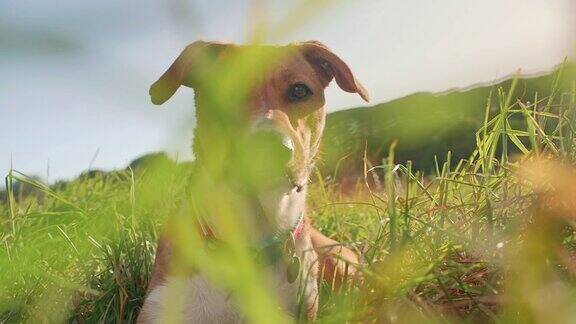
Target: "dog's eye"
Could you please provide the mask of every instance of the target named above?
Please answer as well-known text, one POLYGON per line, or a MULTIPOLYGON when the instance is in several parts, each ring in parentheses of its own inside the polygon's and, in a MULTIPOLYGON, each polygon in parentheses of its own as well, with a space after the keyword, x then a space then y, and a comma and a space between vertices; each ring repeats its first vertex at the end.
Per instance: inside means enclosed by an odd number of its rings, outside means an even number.
POLYGON ((290 88, 288 96, 290 101, 300 101, 306 98, 313 93, 311 91, 305 84, 301 83, 296 83, 290 88))

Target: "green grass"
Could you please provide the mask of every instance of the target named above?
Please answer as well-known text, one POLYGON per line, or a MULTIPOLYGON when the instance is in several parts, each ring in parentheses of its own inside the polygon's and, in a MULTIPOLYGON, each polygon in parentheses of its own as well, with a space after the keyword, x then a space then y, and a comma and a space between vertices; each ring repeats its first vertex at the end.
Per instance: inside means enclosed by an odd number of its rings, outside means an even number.
MULTIPOLYGON (((573 184, 575 163, 576 86, 573 80, 568 91, 558 90, 561 74, 556 73, 546 94, 539 92, 529 99, 519 96, 518 82, 513 81, 485 96, 485 119, 469 136, 474 139, 473 152, 464 160, 443 156, 431 161, 432 171, 423 175, 410 162, 397 166, 393 144, 379 165, 359 153, 361 179, 345 188, 331 176, 317 174, 310 191, 309 203, 312 221, 326 234, 350 246, 363 256, 362 280, 355 280, 335 292, 323 285, 319 322, 430 323, 487 321, 511 323, 542 322, 569 322, 575 320, 576 268, 573 263, 575 208, 569 197, 576 197, 573 184), (509 121, 519 119, 525 122, 516 124, 509 121)), ((243 221, 229 217, 236 212, 232 196, 218 186, 193 177, 193 165, 175 163, 158 158, 128 170, 109 173, 96 173, 50 187, 13 170, 6 178, 7 190, 0 209, 0 322, 131 322, 135 320, 145 292, 161 224, 185 224, 190 198, 198 194, 197 185, 217 193, 225 228, 243 221)), ((239 250, 210 254, 185 250, 187 257, 182 262, 207 273, 240 298, 253 297, 241 305, 251 321, 264 323, 284 319, 275 309, 246 254, 239 250)), ((192 234, 183 240, 192 248, 198 244, 192 234)), ((173 229, 180 235, 189 234, 184 227, 173 229)))

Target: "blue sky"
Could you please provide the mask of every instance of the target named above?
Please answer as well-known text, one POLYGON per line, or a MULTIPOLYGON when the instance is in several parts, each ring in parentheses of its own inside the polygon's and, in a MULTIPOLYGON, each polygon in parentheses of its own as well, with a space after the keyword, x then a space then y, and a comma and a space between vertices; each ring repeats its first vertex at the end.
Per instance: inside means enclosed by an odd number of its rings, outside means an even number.
MULTIPOLYGON (((194 123, 192 90, 181 91, 161 109, 149 103, 148 88, 186 44, 199 39, 241 42, 248 41, 256 17, 261 17, 270 30, 282 31, 268 36, 267 42, 282 44, 292 41, 316 39, 328 45, 345 60, 370 92, 375 104, 419 91, 439 91, 495 79, 509 74, 520 68, 526 72, 546 71, 574 53, 576 29, 576 5, 573 0, 495 0, 473 1, 450 0, 362 1, 200 1, 150 0, 128 1, 107 0, 91 1, 82 0, 66 1, 9 0, 0 2, 0 115, 3 133, 0 137, 0 174, 5 175, 10 167, 31 175, 38 175, 48 181, 73 177, 89 167, 102 169, 123 168, 135 157, 152 151, 167 150, 181 159, 190 158, 190 143, 194 123), (298 23, 281 25, 282 21, 298 23)), ((341 92, 333 84, 326 95, 329 111, 364 105, 359 97, 341 92)))

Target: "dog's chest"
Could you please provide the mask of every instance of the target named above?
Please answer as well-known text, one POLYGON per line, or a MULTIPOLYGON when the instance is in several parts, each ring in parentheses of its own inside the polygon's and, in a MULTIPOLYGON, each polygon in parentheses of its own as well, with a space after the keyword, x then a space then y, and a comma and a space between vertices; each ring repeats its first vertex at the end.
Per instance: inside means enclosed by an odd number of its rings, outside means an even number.
POLYGON ((241 318, 234 305, 227 294, 210 284, 206 279, 201 276, 188 277, 190 278, 174 277, 168 277, 165 282, 151 291, 146 301, 144 319, 146 323, 181 322, 188 323, 239 323, 241 318))
MULTIPOLYGON (((210 283, 206 278, 200 275, 186 278, 178 277, 168 277, 165 282, 151 291, 144 306, 145 313, 142 314, 145 323, 162 323, 168 320, 189 323, 240 323, 244 321, 236 301, 227 292, 210 283)), ((290 316, 295 316, 297 309, 297 298, 299 291, 299 287, 303 287, 303 291, 315 290, 315 274, 308 273, 314 259, 309 253, 312 247, 309 239, 306 238, 297 242, 295 247, 302 262, 302 270, 297 281, 290 284, 287 280, 287 265, 281 261, 267 268, 264 273, 268 286, 277 299, 283 311, 290 316)))

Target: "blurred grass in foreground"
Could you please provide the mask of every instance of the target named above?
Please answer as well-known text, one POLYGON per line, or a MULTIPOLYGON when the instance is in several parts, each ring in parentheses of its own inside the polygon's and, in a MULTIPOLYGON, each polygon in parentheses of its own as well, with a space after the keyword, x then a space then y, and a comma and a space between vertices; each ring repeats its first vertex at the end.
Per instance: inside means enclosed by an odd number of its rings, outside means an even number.
MULTIPOLYGON (((421 114, 423 107, 432 108, 426 94, 410 98, 411 111, 403 112, 403 107, 364 118, 373 124, 353 124, 343 111, 327 130, 327 141, 343 133, 343 147, 351 151, 354 169, 344 171, 363 173, 365 177, 344 194, 332 175, 318 173, 309 195, 311 217, 322 231, 355 249, 363 255, 362 278, 333 292, 325 284, 322 290, 319 322, 392 322, 397 323, 470 321, 562 323, 576 321, 576 260, 574 230, 576 183, 575 129, 576 125, 576 85, 573 77, 557 74, 544 90, 539 87, 529 99, 513 80, 487 92, 487 88, 434 103, 435 108, 447 103, 459 109, 458 115, 448 109, 434 116, 421 114), (397 151, 385 149, 395 136, 413 141, 409 151, 423 153, 432 141, 444 143, 437 130, 452 134, 445 151, 462 142, 463 135, 476 146, 470 158, 458 154, 418 160, 403 151, 402 141, 397 151), (469 118, 481 115, 468 103, 486 99, 485 119, 469 118), (363 132, 369 137, 369 154, 363 155, 365 136, 351 138, 363 132), (400 159, 415 161, 396 166, 394 154, 400 159), (390 126, 373 122, 384 119, 390 126), (433 170, 425 175, 416 169, 433 170), (424 124, 413 123, 418 116, 424 124)), ((0 204, 0 322, 134 322, 143 301, 161 226, 168 224, 183 248, 182 267, 200 267, 209 277, 242 298, 241 307, 252 322, 275 322, 285 320, 259 278, 246 250, 239 248, 209 255, 196 248, 199 242, 187 226, 191 197, 206 198, 199 207, 215 207, 222 217, 220 224, 238 234, 234 242, 246 241, 244 201, 231 192, 231 181, 242 183, 253 180, 263 163, 253 163, 254 151, 244 156, 237 149, 247 137, 237 135, 234 122, 220 125, 233 136, 213 136, 210 141, 220 140, 222 151, 212 152, 213 178, 226 180, 218 184, 198 178, 194 163, 177 164, 160 156, 122 171, 108 173, 90 172, 72 182, 49 186, 14 170, 6 176, 6 191, 0 204)), ((240 103, 247 88, 244 75, 264 63, 246 57, 243 62, 229 62, 236 74, 227 79, 228 87, 210 89, 219 114, 209 116, 218 122, 237 118, 226 109, 240 103)), ((315 15, 328 1, 299 1, 278 25, 254 24, 252 42, 277 39, 315 15)), ((341 156, 326 155, 327 163, 339 164, 341 156)), ((174 287, 175 305, 181 291, 174 287)))
MULTIPOLYGON (((558 73, 548 95, 539 93, 536 98, 523 98, 517 94, 516 82, 510 82, 510 88, 494 88, 497 100, 486 104, 487 119, 476 133, 476 150, 468 159, 452 164, 436 165, 433 174, 425 175, 413 170, 411 163, 395 165, 393 149, 379 167, 365 164, 363 179, 344 195, 336 182, 319 174, 311 187, 309 201, 312 219, 322 231, 361 252, 364 260, 362 281, 353 282, 333 293, 325 285, 322 291, 319 322, 418 322, 487 321, 511 323, 562 323, 576 320, 576 243, 574 233, 576 210, 576 151, 575 147, 576 107, 576 84, 573 80, 571 91, 560 92, 554 85, 562 76, 558 73), (521 129, 512 127, 508 119, 520 117, 526 120, 521 129), (517 147, 521 154, 511 155, 511 147, 517 147)), ((103 174, 92 173, 66 184, 49 187, 14 170, 6 177, 7 199, 0 204, 0 322, 42 321, 113 322, 130 322, 135 320, 145 292, 160 225, 169 217, 180 215, 191 192, 190 179, 194 164, 177 164, 161 157, 136 166, 131 170, 103 174), (13 190, 15 182, 29 189, 27 196, 13 190)), ((206 268, 219 266, 217 273, 238 272, 238 267, 221 254, 223 259, 206 268)), ((255 309, 252 316, 270 318, 270 309, 255 309)), ((258 286, 247 277, 242 280, 245 289, 258 286)))

